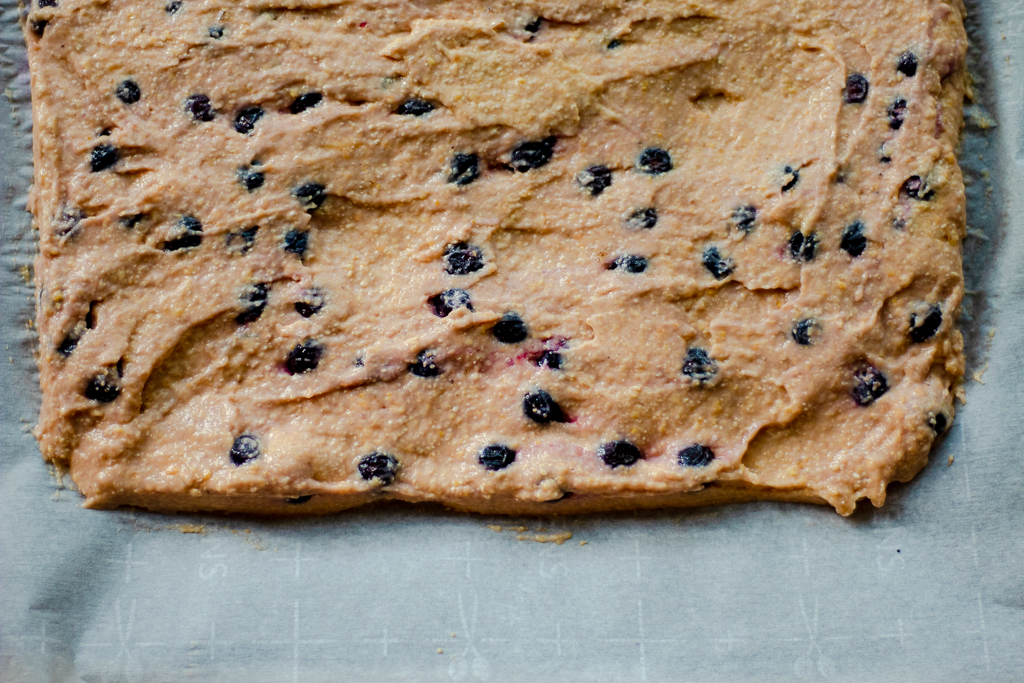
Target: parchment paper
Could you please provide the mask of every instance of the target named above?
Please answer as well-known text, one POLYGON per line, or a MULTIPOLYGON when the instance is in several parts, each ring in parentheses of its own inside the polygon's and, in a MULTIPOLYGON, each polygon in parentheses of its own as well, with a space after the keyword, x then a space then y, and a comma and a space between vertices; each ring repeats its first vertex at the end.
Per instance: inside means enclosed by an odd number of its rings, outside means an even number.
POLYGON ((548 520, 485 518, 399 505, 317 519, 287 521, 84 510, 77 492, 57 488, 31 435, 39 400, 33 357, 31 258, 36 246, 23 203, 31 177, 29 89, 15 3, 3 0, 0 62, 6 97, 0 100, 0 345, 0 681, 172 682, 427 681, 1024 681, 1024 195, 1024 2, 1013 0, 970 1, 971 66, 976 82, 961 159, 969 184, 968 290, 964 318, 969 354, 968 402, 926 470, 910 485, 894 486, 884 509, 863 508, 846 520, 827 508, 774 504, 548 520), (527 540, 566 532, 573 536, 560 545, 527 540))

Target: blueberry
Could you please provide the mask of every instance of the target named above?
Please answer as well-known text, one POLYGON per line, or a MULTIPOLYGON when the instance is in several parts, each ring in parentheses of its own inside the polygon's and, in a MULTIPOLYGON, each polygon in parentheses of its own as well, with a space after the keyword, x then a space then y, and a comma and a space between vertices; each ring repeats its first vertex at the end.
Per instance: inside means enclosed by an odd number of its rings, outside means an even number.
POLYGON ((194 248, 200 246, 202 239, 202 224, 198 219, 192 216, 183 216, 179 222, 179 226, 184 230, 178 237, 165 241, 162 246, 163 251, 174 251, 185 249, 194 248))
POLYGON ((815 339, 820 332, 820 326, 813 318, 805 318, 796 322, 793 326, 791 333, 792 338, 797 344, 807 346, 813 344, 815 339))
POLYGON ((532 20, 524 26, 524 31, 532 34, 536 34, 540 29, 542 24, 543 18, 538 16, 532 20))
POLYGON ((800 169, 795 169, 788 165, 784 167, 784 175, 789 177, 780 189, 784 193, 791 191, 798 183, 800 179, 800 169))
POLYGON ((193 94, 188 97, 185 102, 185 110, 195 121, 204 122, 213 121, 217 113, 214 109, 208 96, 204 94, 193 94))
POLYGON ((840 247, 852 257, 856 258, 862 255, 866 248, 867 244, 867 239, 864 234, 865 225, 859 220, 852 223, 845 228, 841 238, 840 247))
POLYGON ((265 283, 258 283, 245 288, 240 298, 244 306, 243 310, 236 316, 236 322, 241 325, 247 324, 260 318, 265 309, 268 304, 269 285, 265 283))
POLYGON ((318 92, 308 92, 300 95, 290 104, 289 111, 293 114, 299 114, 320 104, 323 98, 322 94, 318 92))
POLYGON ((420 117, 432 112, 437 106, 434 102, 427 100, 413 97, 407 99, 400 104, 395 111, 397 115, 420 117))
POLYGON ((607 188, 612 185, 612 172, 607 166, 601 165, 593 165, 580 172, 577 176, 577 181, 582 187, 586 191, 592 196, 598 196, 607 188))
POLYGON ((464 241, 447 245, 444 251, 445 272, 452 275, 466 275, 478 271, 483 268, 485 264, 483 251, 478 247, 464 241))
POLYGON ((135 81, 127 79, 121 82, 117 87, 115 91, 115 95, 120 101, 126 105, 130 105, 139 101, 141 97, 141 89, 135 81))
POLYGON ((525 141, 518 144, 511 152, 510 165, 516 172, 524 172, 542 167, 550 162, 557 139, 552 136, 539 141, 525 141))
POLYGON ((494 471, 505 469, 514 462, 516 454, 515 450, 504 444, 491 444, 482 449, 478 457, 479 463, 489 470, 494 471))
POLYGON ((460 289, 449 289, 441 293, 433 296, 428 299, 428 303, 435 316, 445 318, 455 310, 464 306, 472 312, 473 308, 470 295, 468 291, 460 289))
POLYGON ((260 227, 254 226, 240 231, 227 234, 225 242, 227 247, 232 250, 235 250, 242 254, 248 253, 255 244, 257 233, 260 227))
POLYGON ((235 438, 229 453, 230 460, 235 466, 240 466, 258 458, 261 454, 259 441, 254 435, 248 434, 244 434, 235 438))
POLYGON ((52 7, 57 7, 58 5, 57 0, 37 0, 37 5, 39 8, 52 7))
POLYGON ((561 423, 568 422, 568 419, 559 405, 550 394, 542 390, 534 390, 524 396, 522 407, 525 416, 536 423, 545 424, 554 422, 561 423))
POLYGON ((87 399, 103 403, 110 403, 117 399, 121 392, 113 372, 109 371, 104 373, 98 374, 91 378, 85 389, 84 394, 87 399))
POLYGON ((453 155, 450 164, 450 169, 447 182, 462 186, 468 185, 479 177, 479 158, 476 154, 468 153, 457 153, 453 155))
POLYGON ((552 370, 557 370, 561 369, 562 361, 562 355, 556 351, 546 350, 538 357, 535 364, 539 367, 546 367, 552 370))
POLYGON ((77 346, 81 338, 81 334, 77 331, 72 331, 67 334, 57 347, 56 350, 59 355, 65 358, 70 356, 77 346))
POLYGON ((922 343, 934 337, 942 325, 943 319, 941 308, 937 305, 932 305, 924 315, 920 316, 916 313, 911 313, 910 320, 909 336, 912 342, 917 343, 922 343))
POLYGON ((216 39, 221 39, 224 34, 224 26, 213 26, 208 29, 208 34, 211 38, 216 39))
POLYGON ((901 194, 913 199, 923 201, 928 201, 932 199, 935 193, 934 190, 928 189, 924 180, 919 176, 915 175, 908 178, 901 186, 901 194))
POLYGON ((251 133, 254 129, 257 123, 264 115, 264 111, 261 107, 256 106, 245 108, 238 112, 234 121, 234 128, 238 133, 245 134, 251 133))
POLYGON ((380 452, 374 452, 363 457, 358 464, 358 472, 365 481, 378 480, 382 486, 390 485, 394 480, 400 465, 396 458, 388 454, 380 452))
POLYGON ((308 494, 290 498, 284 498, 284 503, 292 505, 298 505, 306 503, 313 498, 313 494, 308 494))
POLYGON ((735 228, 743 233, 748 234, 754 229, 757 217, 757 209, 752 205, 746 205, 735 208, 732 213, 732 223, 735 228))
POLYGON ((672 160, 670 154, 666 150, 658 148, 646 148, 639 155, 636 168, 642 173, 650 175, 660 175, 672 170, 673 166, 672 160))
POLYGON ((324 295, 322 290, 314 287, 304 290, 301 294, 301 298, 294 303, 294 308, 303 318, 308 318, 319 312, 325 304, 324 295))
POLYGON ((301 374, 309 372, 316 369, 322 357, 325 348, 319 343, 310 339, 297 344, 289 353, 286 362, 286 368, 290 374, 301 374))
POLYGON ((918 66, 918 61, 916 55, 910 51, 906 51, 899 56, 897 64, 897 71, 902 74, 908 77, 914 77, 916 74, 918 66))
POLYGON ((312 211, 319 208, 325 201, 327 197, 326 189, 324 185, 314 182, 309 182, 301 185, 293 190, 293 196, 301 202, 305 210, 312 211))
POLYGON ((620 39, 611 39, 606 45, 606 49, 613 50, 622 46, 622 42, 620 39))
POLYGON ((639 255, 626 255, 615 258, 607 267, 610 270, 615 270, 621 268, 627 272, 633 274, 637 274, 645 272, 649 264, 647 258, 639 255))
POLYGON ((899 97, 892 102, 887 111, 889 119, 889 127, 894 130, 899 130, 904 123, 907 111, 908 104, 906 99, 899 97))
POLYGON ((854 375, 855 384, 852 393, 853 400, 860 406, 869 406, 888 391, 889 387, 886 377, 879 371, 872 367, 866 367, 856 371, 854 375))
POLYGON ((639 448, 632 443, 626 440, 617 440, 619 441, 610 442, 603 444, 599 449, 598 453, 605 464, 611 468, 626 467, 630 466, 644 458, 639 448))
POLYGON ((714 460, 715 456, 713 452, 709 447, 699 444, 693 444, 679 451, 678 456, 678 461, 681 466, 692 468, 702 468, 707 466, 714 460))
POLYGON ((626 220, 627 227, 634 229, 651 229, 656 226, 658 219, 658 214, 655 208, 644 208, 635 210, 626 220))
POLYGON ((948 419, 944 413, 937 413, 929 418, 928 423, 936 434, 942 434, 946 429, 948 425, 948 419))
POLYGON ((263 186, 265 179, 265 174, 260 171, 253 170, 249 168, 240 168, 237 174, 239 181, 248 192, 253 192, 263 186))
POLYGON ((431 378, 441 375, 443 372, 442 368, 438 365, 435 353, 430 350, 422 350, 417 355, 415 360, 408 365, 409 372, 418 377, 425 378, 431 378))
POLYGON ((496 323, 492 329, 492 334, 499 342, 507 344, 512 344, 521 342, 527 338, 529 332, 527 326, 517 313, 508 312, 496 323))
POLYGON ((721 254, 716 246, 710 245, 705 248, 702 257, 702 262, 705 268, 718 280, 722 280, 730 276, 733 272, 733 264, 731 259, 725 257, 721 254))
POLYGON ((286 252, 292 253, 303 258, 308 248, 309 238, 309 232, 304 230, 292 229, 287 232, 284 237, 283 248, 286 252))
POLYGON ((41 38, 43 36, 45 29, 48 24, 48 20, 38 20, 30 22, 30 27, 33 33, 37 38, 41 38))
POLYGON ((120 157, 119 150, 112 145, 106 144, 101 144, 93 148, 90 155, 90 168, 92 172, 99 172, 110 168, 116 164, 120 157))
POLYGON ((799 231, 794 232, 789 241, 790 253, 793 259, 799 262, 810 262, 816 256, 817 240, 816 232, 805 236, 799 231))
POLYGON ((696 347, 692 347, 687 350, 687 354, 682 366, 682 373, 689 377, 699 384, 705 384, 714 378, 717 374, 718 370, 716 361, 711 358, 706 350, 696 347))
POLYGON ((165 11, 169 14, 173 14, 180 10, 182 3, 180 0, 174 0, 166 5, 165 6, 165 11))
POLYGON ((857 73, 848 75, 846 82, 846 86, 843 91, 844 101, 848 104, 859 104, 864 102, 867 98, 869 90, 869 83, 866 77, 857 73))

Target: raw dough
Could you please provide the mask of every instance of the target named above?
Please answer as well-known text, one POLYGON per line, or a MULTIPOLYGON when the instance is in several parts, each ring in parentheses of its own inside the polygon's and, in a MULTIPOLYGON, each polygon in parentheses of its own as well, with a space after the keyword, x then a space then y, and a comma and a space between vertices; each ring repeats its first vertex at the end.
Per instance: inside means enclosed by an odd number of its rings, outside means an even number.
POLYGON ((491 512, 570 512, 767 498, 829 503, 848 515, 862 497, 882 505, 888 482, 910 480, 952 418, 952 388, 963 373, 962 338, 955 326, 963 291, 960 244, 965 228, 965 199, 954 152, 961 123, 965 43, 960 0, 492 0, 172 0, 35 0, 26 15, 34 108, 35 182, 30 201, 41 239, 37 273, 42 411, 37 433, 45 459, 68 467, 88 506, 324 513, 385 497, 491 512))

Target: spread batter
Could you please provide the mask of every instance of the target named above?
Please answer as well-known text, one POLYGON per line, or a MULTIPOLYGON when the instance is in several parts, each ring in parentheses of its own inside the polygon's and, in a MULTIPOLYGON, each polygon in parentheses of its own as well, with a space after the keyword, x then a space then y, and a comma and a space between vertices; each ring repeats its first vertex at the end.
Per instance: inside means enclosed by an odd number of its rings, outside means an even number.
POLYGON ((960 129, 966 41, 960 0, 249 0, 34 0, 26 15, 34 108, 35 182, 30 202, 39 232, 37 273, 42 411, 37 433, 45 459, 68 467, 89 506, 323 513, 386 497, 492 512, 568 512, 765 498, 826 502, 848 515, 862 497, 881 506, 888 482, 910 480, 952 418, 952 388, 963 373, 962 338, 955 326, 963 291, 960 249, 966 205, 954 151, 960 129))

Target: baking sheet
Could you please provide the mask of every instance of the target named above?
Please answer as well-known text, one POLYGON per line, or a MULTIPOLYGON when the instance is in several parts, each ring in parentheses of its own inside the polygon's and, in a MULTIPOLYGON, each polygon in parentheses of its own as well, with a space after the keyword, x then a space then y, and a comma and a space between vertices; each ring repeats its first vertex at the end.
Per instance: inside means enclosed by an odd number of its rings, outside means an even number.
POLYGON ((1024 242, 1024 7, 1020 0, 969 1, 975 100, 968 108, 962 163, 968 183, 970 236, 966 242, 968 290, 963 322, 968 345, 968 402, 926 470, 910 485, 890 487, 889 503, 880 511, 865 505, 846 520, 827 508, 765 503, 707 509, 544 520, 467 516, 432 508, 394 505, 318 519, 284 521, 83 510, 77 493, 61 489, 43 464, 31 433, 39 401, 33 357, 31 259, 35 245, 24 203, 31 176, 29 88, 15 2, 1 0, 0 64, 6 95, 0 103, 0 316, 0 472, 0 682, 301 681, 1020 681, 1024 675, 1024 242))

